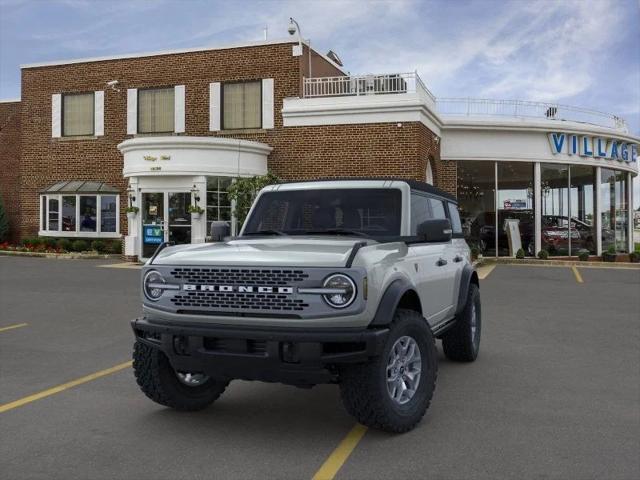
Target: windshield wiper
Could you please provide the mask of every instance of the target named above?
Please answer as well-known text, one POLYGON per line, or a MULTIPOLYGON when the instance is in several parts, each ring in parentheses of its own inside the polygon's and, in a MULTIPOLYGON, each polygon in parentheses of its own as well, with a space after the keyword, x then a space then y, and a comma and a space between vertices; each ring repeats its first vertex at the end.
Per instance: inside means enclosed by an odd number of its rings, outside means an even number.
POLYGON ((368 234, 354 230, 338 228, 323 230, 313 231, 306 231, 305 234, 314 235, 320 234, 337 235, 349 235, 361 237, 370 238, 368 234))
POLYGON ((276 230, 268 229, 264 229, 266 230, 261 230, 250 232, 246 232, 241 236, 260 235, 269 235, 282 236, 286 236, 287 234, 283 232, 276 230))

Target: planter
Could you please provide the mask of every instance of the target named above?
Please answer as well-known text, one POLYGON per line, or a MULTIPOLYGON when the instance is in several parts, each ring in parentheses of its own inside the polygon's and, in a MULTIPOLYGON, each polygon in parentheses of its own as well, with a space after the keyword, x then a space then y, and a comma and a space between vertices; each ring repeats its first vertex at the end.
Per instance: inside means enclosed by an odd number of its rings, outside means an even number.
POLYGON ((632 252, 629 256, 630 262, 635 263, 640 263, 640 252, 632 252))
POLYGON ((191 215, 192 221, 200 220, 202 213, 196 212, 192 212, 191 215))
POLYGON ((134 221, 137 215, 137 212, 127 212, 127 218, 128 222, 130 222, 134 221))
POLYGON ((608 262, 616 262, 617 258, 618 255, 615 253, 609 253, 605 252, 602 256, 603 261, 608 262))

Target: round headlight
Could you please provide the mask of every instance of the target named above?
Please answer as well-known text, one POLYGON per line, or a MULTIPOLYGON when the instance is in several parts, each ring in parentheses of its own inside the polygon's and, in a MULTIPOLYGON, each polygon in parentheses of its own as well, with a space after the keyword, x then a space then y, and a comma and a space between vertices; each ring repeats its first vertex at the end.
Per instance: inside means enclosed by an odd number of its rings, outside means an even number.
POLYGON ((164 289, 158 285, 166 283, 164 279, 160 273, 154 270, 150 270, 152 271, 147 272, 144 278, 143 285, 143 290, 145 295, 149 300, 156 301, 162 296, 164 289))
POLYGON ((323 287, 332 292, 323 294, 324 299, 332 308, 344 308, 350 305, 354 300, 356 296, 356 287, 353 281, 348 276, 341 274, 333 274, 325 279, 323 287))

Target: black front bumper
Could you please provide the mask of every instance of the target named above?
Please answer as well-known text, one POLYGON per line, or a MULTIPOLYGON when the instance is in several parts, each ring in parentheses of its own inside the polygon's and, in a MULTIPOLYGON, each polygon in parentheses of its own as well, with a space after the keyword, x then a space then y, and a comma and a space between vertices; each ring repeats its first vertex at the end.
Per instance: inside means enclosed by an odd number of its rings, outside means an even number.
POLYGON ((180 325, 150 322, 145 316, 131 321, 136 340, 164 352, 175 370, 187 372, 202 372, 215 378, 255 380, 284 383, 302 386, 336 382, 339 365, 365 362, 370 358, 380 354, 389 329, 320 329, 304 331, 300 329, 275 329, 205 325, 180 325))

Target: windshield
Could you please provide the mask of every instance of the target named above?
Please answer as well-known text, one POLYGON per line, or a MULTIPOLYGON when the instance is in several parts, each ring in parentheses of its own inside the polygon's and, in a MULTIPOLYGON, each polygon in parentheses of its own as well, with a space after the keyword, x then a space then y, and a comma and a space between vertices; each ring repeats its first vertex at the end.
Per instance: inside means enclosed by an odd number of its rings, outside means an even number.
POLYGON ((243 235, 309 235, 313 234, 346 235, 369 237, 387 237, 400 235, 401 209, 401 191, 397 189, 321 189, 269 192, 261 196, 246 224, 243 235))

